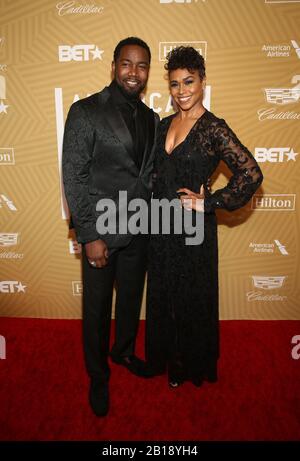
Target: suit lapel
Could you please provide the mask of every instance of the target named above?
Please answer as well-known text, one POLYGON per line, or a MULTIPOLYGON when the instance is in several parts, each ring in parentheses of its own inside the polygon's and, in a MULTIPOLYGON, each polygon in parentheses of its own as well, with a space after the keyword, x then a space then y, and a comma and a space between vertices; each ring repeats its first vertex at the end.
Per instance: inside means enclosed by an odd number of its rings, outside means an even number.
POLYGON ((104 117, 112 130, 117 137, 130 155, 130 158, 132 158, 131 155, 133 147, 133 141, 131 135, 123 118, 120 112, 115 106, 113 100, 110 95, 105 103, 104 108, 104 117))
POLYGON ((145 126, 145 144, 140 172, 132 156, 133 147, 133 140, 125 122, 121 114, 116 107, 107 86, 103 91, 99 93, 99 102, 104 109, 101 111, 102 117, 107 123, 120 142, 125 148, 128 154, 128 166, 135 169, 136 172, 140 177, 143 172, 153 149, 157 123, 156 125, 154 114, 143 104, 141 105, 141 109, 145 126))
POLYGON ((155 122, 154 117, 152 112, 148 110, 148 108, 143 104, 141 108, 143 115, 140 119, 144 120, 145 128, 144 126, 145 138, 145 142, 142 162, 140 171, 140 175, 141 175, 144 169, 152 149, 153 143, 154 145, 155 126, 155 122))

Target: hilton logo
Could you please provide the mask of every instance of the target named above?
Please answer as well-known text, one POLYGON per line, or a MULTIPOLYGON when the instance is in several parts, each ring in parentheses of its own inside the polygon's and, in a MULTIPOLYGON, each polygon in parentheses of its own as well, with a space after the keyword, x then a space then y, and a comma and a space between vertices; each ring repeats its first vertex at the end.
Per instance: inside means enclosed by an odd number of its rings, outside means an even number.
POLYGON ((253 195, 251 203, 251 209, 257 211, 294 211, 295 207, 296 195, 294 194, 266 194, 264 195, 253 195))
POLYGON ((82 295, 82 289, 83 291, 82 282, 80 281, 72 281, 72 291, 74 296, 78 296, 82 295))
POLYGON ((199 53, 206 61, 207 46, 207 42, 205 41, 194 41, 186 42, 188 41, 185 41, 181 42, 160 42, 159 45, 159 60, 161 61, 165 61, 168 53, 174 49, 175 48, 181 46, 190 46, 196 49, 199 53))
POLYGON ((15 164, 14 149, 10 147, 1 147, 0 150, 0 165, 13 165, 15 164))

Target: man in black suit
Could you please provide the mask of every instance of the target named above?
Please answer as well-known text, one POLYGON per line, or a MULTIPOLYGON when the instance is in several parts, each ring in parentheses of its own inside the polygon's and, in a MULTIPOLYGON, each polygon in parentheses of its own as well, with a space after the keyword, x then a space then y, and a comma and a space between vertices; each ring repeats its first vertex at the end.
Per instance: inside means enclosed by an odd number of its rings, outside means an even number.
POLYGON ((96 416, 105 416, 109 408, 108 384, 110 372, 108 360, 113 286, 115 282, 117 291, 115 311, 116 317, 116 328, 115 341, 110 354, 113 361, 123 366, 136 375, 146 377, 150 375, 143 361, 134 355, 135 346, 146 267, 148 235, 112 232, 104 235, 98 233, 96 223, 101 213, 96 205, 100 199, 112 199, 116 205, 116 214, 119 210, 119 191, 126 191, 128 200, 139 198, 150 202, 152 186, 153 149, 158 116, 139 99, 147 83, 151 56, 149 46, 137 37, 130 37, 121 41, 115 48, 112 69, 114 78, 110 85, 98 93, 74 103, 71 107, 66 121, 63 151, 63 175, 65 192, 78 242, 83 243, 83 337, 86 368, 91 379, 89 395, 90 404, 96 416))

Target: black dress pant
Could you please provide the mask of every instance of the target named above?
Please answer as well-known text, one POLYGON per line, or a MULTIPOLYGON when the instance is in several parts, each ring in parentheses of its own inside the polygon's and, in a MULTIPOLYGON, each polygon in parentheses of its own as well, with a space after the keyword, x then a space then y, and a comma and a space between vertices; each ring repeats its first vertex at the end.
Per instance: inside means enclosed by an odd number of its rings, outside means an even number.
POLYGON ((113 288, 114 284, 116 288, 115 321, 115 340, 110 354, 116 357, 126 357, 134 354, 135 348, 135 343, 139 322, 140 311, 147 263, 148 235, 138 235, 133 237, 128 246, 118 250, 109 257, 108 264, 102 268, 95 268, 90 265, 84 251, 82 256, 83 268, 83 334, 84 352, 87 371, 90 376, 104 382, 108 382, 110 371, 108 362, 113 288))

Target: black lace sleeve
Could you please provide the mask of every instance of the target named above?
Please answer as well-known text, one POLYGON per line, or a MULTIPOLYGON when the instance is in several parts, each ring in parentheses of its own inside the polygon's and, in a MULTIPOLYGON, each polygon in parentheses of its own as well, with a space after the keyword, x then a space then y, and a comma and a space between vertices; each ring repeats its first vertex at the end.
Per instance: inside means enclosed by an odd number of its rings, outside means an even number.
POLYGON ((230 212, 245 205, 250 199, 262 182, 263 178, 262 172, 253 156, 250 152, 239 140, 233 131, 229 127, 224 120, 220 120, 212 126, 212 133, 213 141, 216 151, 220 157, 220 160, 223 160, 232 172, 233 176, 225 187, 216 191, 211 195, 205 198, 205 212, 211 212, 217 208, 224 208, 230 212))

